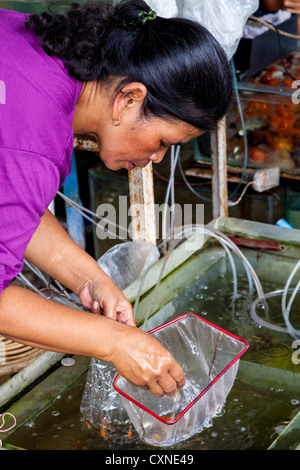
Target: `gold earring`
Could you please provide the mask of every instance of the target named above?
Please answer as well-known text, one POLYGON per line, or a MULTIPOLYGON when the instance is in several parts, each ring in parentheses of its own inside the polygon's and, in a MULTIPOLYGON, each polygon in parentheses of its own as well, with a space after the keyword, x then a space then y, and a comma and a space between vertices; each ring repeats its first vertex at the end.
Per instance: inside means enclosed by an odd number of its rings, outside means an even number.
POLYGON ((112 125, 117 127, 118 126, 120 125, 120 119, 119 117, 118 121, 116 121, 113 119, 111 119, 112 125))

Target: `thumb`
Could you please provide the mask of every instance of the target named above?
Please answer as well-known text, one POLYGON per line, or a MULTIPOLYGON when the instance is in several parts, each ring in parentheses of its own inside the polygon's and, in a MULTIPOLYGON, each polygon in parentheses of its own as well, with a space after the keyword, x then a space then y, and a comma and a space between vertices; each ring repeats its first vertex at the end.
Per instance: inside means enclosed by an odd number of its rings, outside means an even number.
POLYGON ((116 304, 117 303, 112 300, 107 300, 102 307, 104 315, 104 316, 113 320, 117 320, 116 304))
POLYGON ((85 284, 78 294, 81 304, 90 309, 94 308, 93 307, 93 299, 91 295, 90 290, 89 284, 85 284))

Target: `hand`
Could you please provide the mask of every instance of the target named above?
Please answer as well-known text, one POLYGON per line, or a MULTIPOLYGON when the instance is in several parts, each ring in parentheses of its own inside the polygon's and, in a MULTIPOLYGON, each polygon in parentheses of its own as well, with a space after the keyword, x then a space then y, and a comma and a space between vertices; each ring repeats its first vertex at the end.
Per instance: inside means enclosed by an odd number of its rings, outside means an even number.
POLYGON ((79 297, 82 304, 88 308, 94 313, 99 313, 109 318, 128 325, 135 326, 133 311, 132 306, 118 286, 112 281, 110 277, 104 273, 99 279, 89 281, 83 285, 79 291, 79 297))
POLYGON ((172 396, 176 394, 177 389, 183 387, 185 383, 184 373, 181 367, 167 349, 155 338, 150 334, 138 328, 133 328, 130 326, 122 325, 122 330, 118 335, 118 340, 114 342, 114 349, 109 360, 120 374, 133 384, 141 388, 150 390, 153 395, 160 396, 165 394, 172 396))
POLYGON ((45 272, 78 295, 82 304, 94 312, 103 314, 108 317, 123 323, 135 326, 132 307, 122 292, 105 273, 100 267, 97 262, 76 243, 72 239, 49 210, 47 210, 41 221, 40 225, 31 239, 26 251, 26 258, 34 264, 40 269, 45 272))
POLYGON ((284 9, 292 13, 294 13, 300 15, 300 0, 283 0, 283 5, 284 9))

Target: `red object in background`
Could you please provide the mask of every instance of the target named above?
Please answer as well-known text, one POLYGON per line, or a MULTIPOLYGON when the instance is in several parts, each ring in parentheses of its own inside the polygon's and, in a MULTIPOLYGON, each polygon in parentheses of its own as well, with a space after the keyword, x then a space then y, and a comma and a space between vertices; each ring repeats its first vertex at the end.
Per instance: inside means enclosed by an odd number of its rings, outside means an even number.
POLYGON ((250 147, 248 150, 248 152, 250 159, 256 162, 260 162, 264 161, 268 159, 268 155, 267 151, 258 147, 250 147))
POLYGON ((283 248, 279 242, 266 240, 257 239, 253 239, 242 237, 229 237, 231 236, 227 237, 232 241, 238 246, 246 247, 249 248, 260 249, 276 251, 283 251, 284 248, 283 248))

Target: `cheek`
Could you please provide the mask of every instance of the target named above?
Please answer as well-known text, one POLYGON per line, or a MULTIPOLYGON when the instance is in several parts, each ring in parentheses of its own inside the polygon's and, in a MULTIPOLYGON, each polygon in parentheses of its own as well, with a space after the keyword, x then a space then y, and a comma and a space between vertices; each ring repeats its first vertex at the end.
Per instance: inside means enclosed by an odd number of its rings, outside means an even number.
POLYGON ((104 162, 109 160, 113 161, 117 159, 119 159, 123 152, 122 147, 112 140, 104 142, 101 142, 99 146, 99 151, 101 158, 104 162))
POLYGON ((131 153, 122 146, 110 144, 106 145, 101 144, 99 147, 99 154, 100 158, 108 169, 115 171, 119 170, 123 168, 127 168, 127 162, 131 161, 132 157, 131 153))
POLYGON ((117 156, 110 152, 106 153, 104 152, 100 152, 100 158, 107 168, 114 171, 118 170, 124 167, 125 166, 121 163, 124 163, 124 158, 123 160, 119 158, 117 156))
POLYGON ((146 136, 142 137, 142 132, 132 132, 118 128, 114 134, 109 136, 109 138, 105 138, 100 141, 99 148, 100 158, 108 168, 114 170, 122 168, 122 163, 127 162, 143 160, 146 158, 150 158, 154 152, 152 139, 147 138, 146 136))

